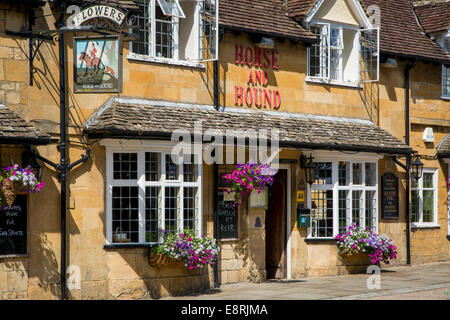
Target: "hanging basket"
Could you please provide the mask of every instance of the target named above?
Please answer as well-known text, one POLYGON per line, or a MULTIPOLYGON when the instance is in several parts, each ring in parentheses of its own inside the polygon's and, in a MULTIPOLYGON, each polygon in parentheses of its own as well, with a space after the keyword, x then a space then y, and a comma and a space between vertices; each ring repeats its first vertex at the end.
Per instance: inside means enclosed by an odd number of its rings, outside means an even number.
POLYGON ((8 206, 11 207, 13 204, 15 200, 17 193, 20 189, 20 183, 14 182, 6 179, 1 181, 1 192, 8 206))
POLYGON ((150 249, 149 258, 149 265, 153 267, 166 266, 171 266, 179 264, 182 262, 181 260, 172 258, 168 256, 163 254, 159 255, 160 254, 156 254, 151 250, 150 249))

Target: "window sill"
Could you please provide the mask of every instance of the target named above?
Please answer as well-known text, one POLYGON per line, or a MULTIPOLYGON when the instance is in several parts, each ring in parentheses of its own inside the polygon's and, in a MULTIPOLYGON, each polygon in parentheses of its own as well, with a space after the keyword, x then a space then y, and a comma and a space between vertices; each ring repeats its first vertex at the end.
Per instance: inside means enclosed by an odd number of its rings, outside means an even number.
POLYGON ((362 86, 360 83, 354 82, 345 82, 333 80, 329 80, 315 79, 307 77, 305 80, 306 82, 313 83, 325 84, 339 86, 357 88, 362 88, 362 86))
POLYGON ((180 60, 171 59, 154 57, 138 54, 132 53, 128 53, 127 55, 127 59, 132 60, 146 62, 164 64, 179 66, 185 67, 198 68, 204 69, 206 68, 204 64, 196 62, 180 60))
POLYGON ((306 238, 305 241, 307 243, 323 243, 336 244, 337 240, 334 238, 306 238))
POLYGON ((443 100, 450 100, 450 96, 441 96, 440 98, 443 100))
POLYGON ((107 250, 112 249, 127 249, 146 248, 151 248, 154 246, 156 246, 156 244, 136 243, 121 243, 123 244, 118 243, 114 243, 112 244, 104 244, 103 249, 107 250))
POLYGON ((427 229, 440 228, 440 225, 436 224, 426 224, 412 223, 411 226, 412 229, 427 229))

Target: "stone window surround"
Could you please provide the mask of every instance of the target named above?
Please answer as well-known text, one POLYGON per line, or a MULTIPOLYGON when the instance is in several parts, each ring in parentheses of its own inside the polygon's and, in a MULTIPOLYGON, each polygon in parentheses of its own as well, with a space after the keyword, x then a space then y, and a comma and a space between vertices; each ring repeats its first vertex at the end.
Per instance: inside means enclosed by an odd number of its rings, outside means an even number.
MULTIPOLYGON (((106 234, 106 239, 105 248, 122 247, 142 247, 155 245, 157 243, 151 243, 145 242, 145 233, 141 233, 145 228, 145 186, 150 185, 145 180, 145 153, 149 152, 170 153, 173 148, 178 142, 164 141, 146 141, 128 140, 124 141, 119 139, 102 139, 99 144, 106 147, 106 173, 105 190, 106 234), (113 163, 113 153, 138 153, 138 178, 135 185, 139 187, 139 217, 140 233, 139 237, 140 241, 135 243, 121 243, 113 242, 112 217, 112 187, 124 185, 121 180, 114 182, 112 169, 113 163)), ((203 190, 202 164, 198 164, 198 181, 194 183, 174 182, 162 182, 157 184, 164 186, 178 186, 181 188, 185 186, 193 186, 198 188, 198 200, 199 206, 197 219, 198 235, 202 235, 202 217, 203 211, 202 194, 203 190)), ((179 171, 180 176, 183 174, 182 167, 179 171)))
MULTIPOLYGON (((423 174, 426 173, 433 173, 433 189, 434 193, 433 198, 434 196, 433 211, 433 222, 422 223, 418 222, 411 222, 411 228, 416 228, 414 229, 423 228, 438 228, 441 226, 437 223, 438 213, 438 169, 434 168, 423 168, 423 173, 421 178, 419 187, 415 189, 423 190, 422 189, 421 184, 423 180, 423 174)), ((419 209, 419 216, 423 216, 423 212, 419 209)), ((412 187, 411 190, 413 189, 412 187)), ((411 197, 412 199, 412 194, 411 197)))
MULTIPOLYGON (((378 188, 379 190, 378 176, 379 172, 378 165, 378 161, 384 157, 378 154, 364 153, 363 152, 354 154, 344 153, 337 151, 314 151, 305 153, 309 154, 310 152, 314 159, 314 162, 332 162, 332 184, 328 185, 328 189, 333 191, 333 237, 335 237, 338 233, 339 226, 338 194, 342 187, 338 186, 338 163, 341 161, 348 161, 358 163, 376 163, 376 185, 369 189, 375 191, 376 204, 375 211, 376 209, 375 220, 375 228, 374 232, 378 232, 379 214, 379 210, 378 199, 379 195, 378 188)), ((325 240, 334 239, 331 237, 312 237, 312 228, 307 228, 307 236, 305 241, 312 240, 325 240)), ((308 185, 307 188, 307 200, 308 208, 311 208, 311 194, 312 186, 308 185)), ((364 178, 363 180, 363 185, 356 186, 358 190, 366 190, 364 178)), ((352 183, 349 187, 344 188, 348 190, 352 190, 352 183)), ((365 203, 363 200, 363 208, 365 208, 365 203)))
MULTIPOLYGON (((447 208, 448 214, 447 219, 448 223, 447 230, 447 237, 450 241, 450 189, 449 187, 447 192, 448 192, 447 202, 448 210, 447 208)), ((448 169, 448 173, 447 178, 448 179, 450 176, 450 158, 445 158, 444 161, 447 165, 448 169)), ((447 181, 446 179, 446 183, 447 181)))

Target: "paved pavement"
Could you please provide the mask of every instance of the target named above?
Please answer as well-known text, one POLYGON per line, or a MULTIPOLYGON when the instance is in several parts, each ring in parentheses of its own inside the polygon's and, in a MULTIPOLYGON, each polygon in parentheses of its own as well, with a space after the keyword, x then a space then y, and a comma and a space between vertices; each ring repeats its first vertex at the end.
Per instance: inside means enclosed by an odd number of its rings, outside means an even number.
MULTIPOLYGON (((313 278, 294 280, 267 281, 262 283, 241 283, 229 285, 223 285, 218 289, 214 289, 194 295, 171 297, 163 300, 181 300, 185 299, 198 300, 314 300, 322 299, 341 300, 356 300, 360 299, 369 300, 391 299, 410 300, 424 300, 428 299, 437 300, 450 300, 450 262, 412 266, 392 267, 381 271, 380 287, 370 289, 367 285, 368 280, 371 275, 367 274, 313 278)), ((372 286, 377 284, 371 281, 372 286)))

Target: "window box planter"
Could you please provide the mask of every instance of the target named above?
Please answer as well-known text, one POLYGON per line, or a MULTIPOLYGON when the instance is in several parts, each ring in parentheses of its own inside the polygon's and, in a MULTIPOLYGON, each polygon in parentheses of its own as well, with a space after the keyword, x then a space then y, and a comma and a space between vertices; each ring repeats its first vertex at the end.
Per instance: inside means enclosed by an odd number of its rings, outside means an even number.
POLYGON ((150 248, 149 253, 149 265, 153 267, 170 266, 175 266, 180 264, 183 262, 179 259, 175 259, 168 256, 164 254, 158 254, 154 253, 150 248))

